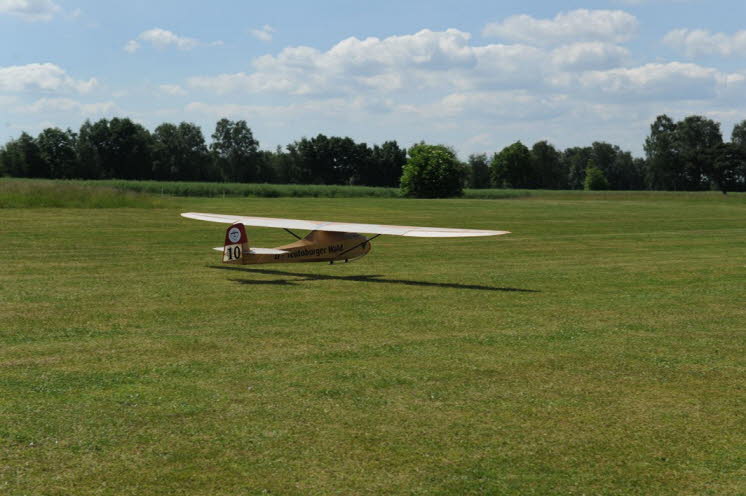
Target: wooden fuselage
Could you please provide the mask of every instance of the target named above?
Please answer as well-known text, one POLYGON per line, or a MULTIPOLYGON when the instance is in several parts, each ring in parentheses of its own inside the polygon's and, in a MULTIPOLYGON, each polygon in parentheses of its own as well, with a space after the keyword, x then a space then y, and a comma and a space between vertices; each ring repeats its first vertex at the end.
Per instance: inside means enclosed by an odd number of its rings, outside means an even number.
POLYGON ((249 248, 247 242, 242 251, 242 256, 236 260, 229 260, 223 259, 224 263, 245 264, 290 263, 321 262, 345 262, 359 258, 369 253, 371 249, 371 244, 365 236, 356 233, 334 232, 319 230, 313 230, 307 236, 292 243, 274 248, 287 253, 269 254, 255 253, 249 248))

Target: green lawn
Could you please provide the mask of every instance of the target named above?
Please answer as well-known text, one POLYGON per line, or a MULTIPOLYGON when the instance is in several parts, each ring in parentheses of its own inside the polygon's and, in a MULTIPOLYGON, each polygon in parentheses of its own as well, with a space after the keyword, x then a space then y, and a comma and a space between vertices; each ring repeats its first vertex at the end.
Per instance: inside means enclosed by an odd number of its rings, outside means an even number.
MULTIPOLYGON (((555 194, 518 199, 492 200, 412 200, 377 198, 162 198, 135 208, 0 208, 0 495, 487 494, 605 494, 746 495, 746 194, 555 194), (182 219, 182 210, 310 219, 510 230, 513 234, 495 238, 449 239, 377 238, 370 255, 350 265, 294 264, 239 267, 218 264, 225 225, 182 219)), ((251 245, 271 248, 291 240, 283 230, 248 228, 251 245)))

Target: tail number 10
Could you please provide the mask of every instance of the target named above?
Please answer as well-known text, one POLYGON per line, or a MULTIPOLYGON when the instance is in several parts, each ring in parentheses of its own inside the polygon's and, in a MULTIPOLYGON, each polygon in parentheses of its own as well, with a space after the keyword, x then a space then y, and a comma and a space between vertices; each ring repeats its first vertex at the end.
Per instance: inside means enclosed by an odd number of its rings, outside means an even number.
POLYGON ((240 260, 242 255, 241 250, 241 246, 237 244, 235 245, 231 245, 225 246, 223 260, 224 262, 240 260))

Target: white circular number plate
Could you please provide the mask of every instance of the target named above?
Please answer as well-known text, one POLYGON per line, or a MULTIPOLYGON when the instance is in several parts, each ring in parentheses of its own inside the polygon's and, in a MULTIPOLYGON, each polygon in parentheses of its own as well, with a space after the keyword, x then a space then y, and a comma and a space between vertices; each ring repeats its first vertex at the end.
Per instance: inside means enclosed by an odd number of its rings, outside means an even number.
POLYGON ((234 227, 230 229, 228 233, 228 237, 231 242, 236 243, 241 239, 241 233, 239 229, 234 227))

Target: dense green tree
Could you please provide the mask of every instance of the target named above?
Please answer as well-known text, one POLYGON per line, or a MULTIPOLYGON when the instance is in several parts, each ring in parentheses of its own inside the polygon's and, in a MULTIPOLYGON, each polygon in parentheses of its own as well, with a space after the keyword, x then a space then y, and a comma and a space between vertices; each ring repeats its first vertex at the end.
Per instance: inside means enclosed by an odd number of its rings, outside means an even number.
POLYGON ((182 159, 182 148, 178 134, 178 127, 171 123, 164 123, 155 128, 153 135, 153 178, 156 180, 173 180, 174 178, 185 179, 179 175, 184 172, 180 166, 182 159))
POLYGON ((646 184, 649 189, 658 190, 679 190, 685 187, 683 167, 678 148, 677 125, 671 118, 664 114, 658 116, 651 126, 650 135, 645 139, 644 147, 647 161, 646 184))
POLYGON ((153 133, 153 178, 161 180, 169 179, 190 181, 199 180, 213 180, 221 178, 214 170, 212 158, 209 153, 201 128, 193 123, 183 122, 177 126, 169 123, 165 123, 158 126, 153 133))
POLYGON ((609 189, 609 184, 602 170, 596 166, 593 160, 590 160, 587 165, 585 171, 584 190, 605 190, 609 189))
POLYGON ((506 147, 497 154, 493 156, 490 166, 493 183, 498 187, 513 188, 532 188, 536 187, 535 174, 532 166, 531 155, 527 147, 519 141, 506 147))
POLYGON ((407 161, 407 154, 406 149, 400 148, 396 141, 387 141, 380 145, 374 145, 371 151, 370 160, 361 162, 365 167, 366 171, 358 170, 357 176, 360 184, 371 186, 399 187, 404 165, 407 161))
POLYGON ((46 178, 50 177, 50 172, 48 163, 43 159, 38 144, 35 139, 23 131, 17 141, 17 147, 23 162, 21 166, 23 172, 21 177, 42 178, 46 178))
POLYGON ((366 143, 355 143, 350 137, 330 137, 327 141, 320 142, 317 151, 322 161, 322 176, 324 184, 350 184, 353 178, 361 165, 368 165, 368 169, 373 168, 369 165, 372 163, 372 152, 368 147, 366 143))
POLYGON ((604 173, 604 176, 608 182, 608 189, 617 190, 622 190, 639 189, 643 187, 644 183, 643 171, 639 170, 639 163, 635 163, 630 152, 623 151, 617 146, 602 142, 593 142, 592 147, 591 158, 599 169, 604 173))
POLYGON ((289 153, 284 152, 282 148, 278 145, 274 152, 268 151, 264 155, 264 160, 271 170, 271 174, 275 182, 282 184, 294 184, 300 182, 300 174, 293 159, 289 153))
POLYGON ((77 178, 79 169, 77 151, 77 136, 70 130, 63 131, 58 128, 47 128, 41 132, 37 138, 37 142, 42 159, 46 162, 46 168, 49 172, 48 178, 77 178))
POLYGON ((636 157, 632 161, 632 171, 629 182, 631 190, 646 190, 646 179, 647 163, 644 158, 636 157))
POLYGON ((430 145, 421 143, 409 148, 409 158, 403 169, 401 181, 401 190, 403 195, 409 197, 428 198, 453 197, 463 195, 464 170, 453 151, 444 145, 430 145))
POLYGON ((349 137, 330 137, 320 134, 311 139, 305 138, 288 145, 288 152, 293 162, 293 167, 298 171, 300 182, 314 184, 349 184, 353 182, 363 183, 367 179, 374 180, 368 176, 374 175, 371 164, 372 153, 365 143, 357 144, 349 137), (363 170, 364 178, 358 178, 363 170))
POLYGON ((746 120, 744 120, 739 123, 735 125, 732 131, 731 136, 731 143, 744 149, 746 149, 746 120))
POLYGON ((468 175, 470 188, 479 189, 489 188, 492 184, 491 180, 488 160, 487 155, 483 153, 484 154, 473 154, 469 156, 468 163, 468 167, 469 171, 468 175))
POLYGON ((104 166, 104 162, 109 140, 109 134, 108 121, 104 126, 100 120, 94 125, 87 119, 81 126, 78 135, 77 145, 78 165, 78 170, 74 177, 89 179, 98 179, 108 177, 109 171, 105 170, 104 166))
POLYGON ((153 146, 151 133, 141 125, 134 122, 128 118, 114 118, 109 121, 110 135, 110 149, 107 154, 112 172, 112 177, 126 179, 152 179, 152 150, 153 146))
POLYGON ((720 130, 720 124, 700 116, 694 115, 688 117, 676 124, 677 150, 683 165, 684 189, 691 190, 700 190, 709 188, 708 173, 711 169, 712 152, 723 142, 720 130))
POLYGON ((0 151, 0 160, 4 174, 14 177, 28 177, 28 167, 24 151, 20 144, 18 139, 14 140, 10 140, 0 151))
POLYGON ((549 189, 559 189, 566 188, 568 184, 568 173, 561 158, 561 153, 552 145, 546 141, 539 141, 532 146, 531 153, 531 168, 534 174, 534 187, 549 189))
POLYGON ((588 161, 591 160, 592 152, 592 147, 572 147, 567 149, 562 153, 561 160, 563 164, 563 169, 567 171, 567 184, 570 189, 577 190, 584 188, 585 176, 585 171, 588 161))
POLYGON ((146 128, 128 118, 114 118, 110 120, 102 119, 92 124, 88 120, 83 124, 78 135, 78 154, 81 171, 79 176, 93 178, 148 179, 152 178, 152 158, 153 144, 152 137, 146 128))
POLYGON ((725 194, 729 191, 742 191, 746 190, 746 150, 740 146, 734 143, 722 143, 711 150, 710 167, 707 172, 708 176, 716 187, 725 194))
POLYGON ((617 156, 621 151, 619 147, 606 142, 593 142, 591 146, 591 153, 590 158, 596 167, 602 171, 611 188, 616 190, 616 186, 619 182, 620 173, 616 170, 617 156))
POLYGON ((252 131, 244 120, 234 121, 223 118, 217 122, 215 131, 212 135, 213 142, 210 147, 215 156, 224 181, 252 182, 257 179, 260 168, 261 158, 258 151, 259 143, 254 137, 252 131))
MULTIPOLYGON (((295 171, 295 176, 299 184, 318 184, 322 183, 322 162, 319 158, 313 142, 307 138, 303 137, 287 146, 288 156, 292 165, 291 169, 295 171)), ((316 142, 326 139, 324 135, 320 135, 315 138, 316 142)))

